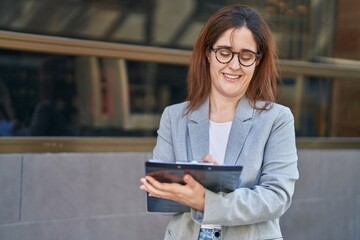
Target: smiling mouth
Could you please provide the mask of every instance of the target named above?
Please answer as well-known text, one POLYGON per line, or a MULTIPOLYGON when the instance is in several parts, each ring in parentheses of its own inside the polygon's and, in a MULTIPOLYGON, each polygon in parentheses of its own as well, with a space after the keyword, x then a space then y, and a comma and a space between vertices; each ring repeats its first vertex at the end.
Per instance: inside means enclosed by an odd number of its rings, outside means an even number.
POLYGON ((240 79, 241 75, 236 75, 223 73, 224 76, 226 80, 231 81, 235 81, 239 79, 240 79))

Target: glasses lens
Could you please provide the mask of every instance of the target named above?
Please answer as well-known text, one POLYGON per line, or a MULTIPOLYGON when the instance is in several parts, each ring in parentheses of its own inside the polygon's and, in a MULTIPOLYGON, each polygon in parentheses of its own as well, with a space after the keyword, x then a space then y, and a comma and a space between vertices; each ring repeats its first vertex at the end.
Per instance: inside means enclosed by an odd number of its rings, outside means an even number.
POLYGON ((216 52, 216 58, 217 58, 219 62, 223 63, 227 63, 230 62, 233 56, 232 52, 228 49, 224 49, 226 48, 222 49, 218 49, 216 52))
POLYGON ((240 61, 242 65, 247 66, 249 66, 253 64, 256 60, 256 55, 254 53, 250 52, 243 52, 239 54, 239 61, 240 61))
MULTIPOLYGON (((215 51, 216 57, 219 62, 224 64, 229 63, 232 59, 234 54, 231 50, 224 48, 220 48, 215 51)), ((244 51, 246 52, 237 53, 240 64, 244 66, 251 66, 256 60, 256 54, 252 52, 250 52, 244 51)))

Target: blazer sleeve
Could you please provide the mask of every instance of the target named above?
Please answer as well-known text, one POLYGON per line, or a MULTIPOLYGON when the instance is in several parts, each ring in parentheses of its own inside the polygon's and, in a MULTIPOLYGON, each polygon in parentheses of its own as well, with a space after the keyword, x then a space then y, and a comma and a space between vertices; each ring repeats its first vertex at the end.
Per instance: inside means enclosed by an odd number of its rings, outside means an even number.
POLYGON ((172 136, 171 131, 171 124, 169 112, 169 107, 166 107, 161 117, 160 121, 160 125, 158 130, 157 133, 158 134, 156 144, 153 150, 153 159, 166 161, 169 162, 175 162, 175 158, 174 153, 172 136))
POLYGON ((199 214, 192 210, 192 216, 194 221, 204 224, 220 224, 224 226, 233 226, 253 224, 279 218, 290 206, 296 180, 298 179, 297 158, 295 139, 294 121, 293 116, 288 108, 282 108, 279 113, 274 122, 264 148, 262 168, 260 170, 258 184, 251 188, 239 188, 232 192, 227 194, 223 193, 216 193, 206 190, 205 197, 205 208, 202 220, 198 218, 199 214))

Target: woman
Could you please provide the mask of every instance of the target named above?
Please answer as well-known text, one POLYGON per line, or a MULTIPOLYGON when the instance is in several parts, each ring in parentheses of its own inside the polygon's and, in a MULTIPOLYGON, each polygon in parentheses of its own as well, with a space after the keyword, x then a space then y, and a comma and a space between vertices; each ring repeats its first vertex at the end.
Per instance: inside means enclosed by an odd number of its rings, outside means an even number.
POLYGON ((149 176, 142 178, 140 188, 152 196, 176 201, 191 207, 191 213, 179 213, 174 215, 167 228, 165 239, 282 239, 279 223, 279 219, 289 207, 298 175, 293 116, 288 108, 275 103, 278 76, 276 66, 276 52, 269 28, 260 15, 250 8, 242 5, 232 5, 219 10, 210 18, 202 29, 195 45, 188 72, 188 101, 165 108, 161 119, 156 145, 153 152, 153 158, 168 161, 199 161, 230 165, 242 165, 244 168, 240 178, 239 188, 230 193, 212 192, 206 189, 189 175, 184 176, 185 185, 162 183, 149 176))

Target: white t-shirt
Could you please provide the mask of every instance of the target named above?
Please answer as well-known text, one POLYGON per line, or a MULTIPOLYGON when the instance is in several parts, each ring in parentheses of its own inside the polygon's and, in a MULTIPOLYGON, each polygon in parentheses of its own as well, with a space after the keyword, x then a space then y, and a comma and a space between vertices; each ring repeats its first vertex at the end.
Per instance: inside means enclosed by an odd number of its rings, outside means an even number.
MULTIPOLYGON (((221 166, 224 162, 224 159, 227 145, 230 131, 233 122, 218 123, 210 120, 209 133, 209 153, 221 166)), ((202 227, 200 228, 206 228, 210 229, 217 228, 221 228, 221 225, 209 224, 204 224, 200 226, 202 227)))
POLYGON ((221 165, 224 163, 224 159, 230 131, 233 122, 217 123, 210 120, 209 135, 209 154, 212 155, 215 160, 221 165))

